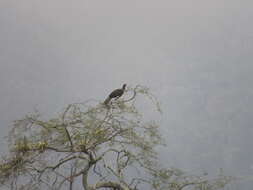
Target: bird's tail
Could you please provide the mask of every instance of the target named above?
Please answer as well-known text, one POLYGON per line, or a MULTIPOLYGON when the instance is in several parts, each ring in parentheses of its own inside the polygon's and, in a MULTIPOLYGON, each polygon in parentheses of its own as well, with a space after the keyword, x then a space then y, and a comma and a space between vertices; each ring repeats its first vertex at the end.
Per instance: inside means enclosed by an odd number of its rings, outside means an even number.
POLYGON ((108 96, 104 102, 105 105, 108 105, 109 101, 110 103, 111 98, 108 96))

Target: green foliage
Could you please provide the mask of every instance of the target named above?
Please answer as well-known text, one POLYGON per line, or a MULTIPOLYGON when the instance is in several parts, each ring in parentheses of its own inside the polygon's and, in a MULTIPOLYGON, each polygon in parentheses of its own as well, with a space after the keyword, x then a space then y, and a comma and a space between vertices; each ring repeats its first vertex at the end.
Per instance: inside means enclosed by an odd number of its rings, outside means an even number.
POLYGON ((212 182, 202 177, 187 176, 181 171, 175 168, 169 169, 164 169, 159 163, 157 157, 156 147, 164 144, 159 131, 159 126, 153 121, 144 121, 135 104, 137 96, 141 95, 147 97, 154 105, 157 111, 161 113, 160 105, 154 96, 149 92, 148 88, 139 85, 134 88, 128 88, 125 94, 132 94, 131 98, 111 101, 109 105, 104 105, 103 103, 93 104, 89 101, 82 103, 68 105, 59 115, 48 120, 42 120, 38 113, 27 116, 20 120, 15 121, 14 125, 9 135, 9 147, 11 151, 11 155, 0 163, 0 182, 7 187, 14 188, 12 187, 31 189, 70 189, 81 180, 82 184, 82 189, 89 190, 93 190, 101 188, 105 188, 125 190, 134 190, 145 188, 160 190, 166 189, 171 190, 179 190, 192 185, 196 189, 203 190, 207 187, 211 190, 220 189, 230 181, 226 180, 222 184, 223 176, 212 182))

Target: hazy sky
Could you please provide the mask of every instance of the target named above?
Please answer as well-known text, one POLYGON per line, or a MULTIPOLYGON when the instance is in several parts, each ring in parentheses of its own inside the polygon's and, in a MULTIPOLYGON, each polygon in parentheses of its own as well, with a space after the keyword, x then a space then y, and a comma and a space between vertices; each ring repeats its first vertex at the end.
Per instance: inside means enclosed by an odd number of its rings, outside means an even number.
MULTIPOLYGON (((94 98, 102 101, 112 89, 120 87, 123 82, 133 86, 139 84, 148 86, 161 102, 163 113, 161 117, 161 128, 168 146, 161 151, 161 161, 169 165, 192 171, 216 171, 220 168, 224 168, 225 173, 238 176, 253 175, 253 129, 252 125, 253 101, 253 62, 253 0, 114 0, 21 0, 0 0, 0 133, 0 151, 2 155, 6 150, 6 144, 3 137, 7 135, 12 120, 17 119, 36 109, 46 116, 59 112, 68 103, 83 101, 90 98, 94 98)), ((251 190, 253 182, 245 182, 245 189, 251 190)))

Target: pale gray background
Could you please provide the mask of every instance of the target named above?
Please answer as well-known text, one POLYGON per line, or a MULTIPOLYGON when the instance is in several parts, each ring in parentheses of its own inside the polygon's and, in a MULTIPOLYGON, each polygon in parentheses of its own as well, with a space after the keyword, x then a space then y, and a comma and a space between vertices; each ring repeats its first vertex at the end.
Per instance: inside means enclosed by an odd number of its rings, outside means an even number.
MULTIPOLYGON (((252 77, 253 65, 252 61, 253 55, 253 0, 103 0, 0 0, 0 133, 0 151, 3 155, 7 150, 4 137, 8 132, 12 120, 17 119, 36 109, 46 116, 57 113, 68 103, 83 101, 90 98, 94 98, 102 101, 112 89, 120 87, 125 82, 132 85, 140 84, 148 86, 161 102, 164 113, 161 117, 161 128, 168 146, 160 152, 162 162, 170 166, 182 168, 188 171, 207 171, 211 173, 217 172, 219 168, 223 168, 226 174, 241 176, 253 176, 253 160, 252 141, 253 131, 252 126, 253 100, 252 77)), ((233 189, 246 189, 251 190, 253 185, 252 181, 244 181, 242 188, 239 183, 233 185, 233 189)))

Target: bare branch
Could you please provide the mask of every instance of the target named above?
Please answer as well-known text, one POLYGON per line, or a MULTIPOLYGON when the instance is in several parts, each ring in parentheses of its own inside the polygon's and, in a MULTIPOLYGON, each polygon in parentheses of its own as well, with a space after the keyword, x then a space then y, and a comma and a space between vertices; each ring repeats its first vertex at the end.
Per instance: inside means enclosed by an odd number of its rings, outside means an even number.
POLYGON ((100 182, 96 183, 93 187, 93 189, 107 188, 111 188, 117 190, 130 190, 129 188, 119 183, 115 182, 108 181, 110 182, 100 182))

